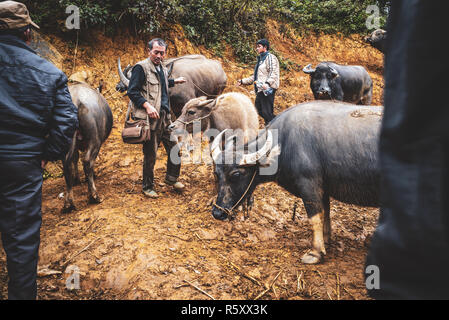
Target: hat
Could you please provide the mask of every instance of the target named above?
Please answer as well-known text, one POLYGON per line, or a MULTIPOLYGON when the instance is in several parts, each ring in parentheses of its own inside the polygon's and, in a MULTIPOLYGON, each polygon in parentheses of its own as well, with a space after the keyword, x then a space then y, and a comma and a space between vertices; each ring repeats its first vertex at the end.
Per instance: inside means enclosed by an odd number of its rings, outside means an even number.
POLYGON ((269 45, 269 41, 266 39, 262 39, 258 40, 256 44, 261 44, 263 46, 267 47, 267 51, 268 50, 270 46, 269 45))
POLYGON ((2 1, 0 4, 0 30, 15 29, 21 28, 31 24, 35 28, 39 29, 39 26, 32 21, 29 15, 29 13, 25 5, 21 3, 14 1, 2 1))

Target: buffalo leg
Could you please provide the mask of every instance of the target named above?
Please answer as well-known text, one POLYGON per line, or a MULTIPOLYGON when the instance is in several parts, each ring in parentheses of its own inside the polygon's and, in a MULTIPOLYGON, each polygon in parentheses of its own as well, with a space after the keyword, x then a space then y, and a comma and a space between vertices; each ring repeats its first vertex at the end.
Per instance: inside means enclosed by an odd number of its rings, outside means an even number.
POLYGON ((323 233, 324 225, 324 212, 319 212, 314 215, 309 219, 312 229, 313 234, 312 237, 312 249, 307 252, 307 253, 303 255, 301 261, 306 264, 315 264, 321 262, 322 256, 326 254, 324 239, 324 231, 323 233))
POLYGON ((79 156, 79 152, 80 151, 76 150, 74 152, 72 164, 73 165, 74 183, 74 185, 80 185, 81 183, 78 167, 79 156))
POLYGON ((359 104, 364 105, 371 105, 372 99, 372 85, 371 88, 364 91, 363 94, 363 95, 359 104))
POLYGON ((89 203, 101 203, 103 199, 98 195, 94 180, 94 167, 96 158, 99 152, 100 148, 90 145, 84 157, 83 162, 83 166, 84 172, 88 181, 89 203))
POLYGON ((64 176, 66 183, 67 191, 65 197, 64 205, 61 212, 66 213, 70 212, 76 209, 73 200, 73 196, 74 176, 73 167, 74 169, 73 163, 75 152, 77 155, 78 151, 74 149, 76 148, 76 142, 73 138, 72 144, 65 158, 62 162, 63 162, 63 170, 64 176))
POLYGON ((323 197, 324 218, 323 232, 324 234, 324 241, 327 246, 330 243, 331 235, 331 230, 330 211, 330 202, 329 195, 328 197, 327 195, 323 197))
POLYGON ((316 185, 316 181, 302 181, 302 197, 307 214, 309 222, 312 228, 312 248, 306 253, 302 257, 301 261, 306 264, 315 264, 320 262, 326 253, 325 244, 325 237, 324 233, 326 224, 326 231, 329 237, 330 233, 330 223, 325 222, 331 219, 326 219, 326 207, 323 192, 316 185))

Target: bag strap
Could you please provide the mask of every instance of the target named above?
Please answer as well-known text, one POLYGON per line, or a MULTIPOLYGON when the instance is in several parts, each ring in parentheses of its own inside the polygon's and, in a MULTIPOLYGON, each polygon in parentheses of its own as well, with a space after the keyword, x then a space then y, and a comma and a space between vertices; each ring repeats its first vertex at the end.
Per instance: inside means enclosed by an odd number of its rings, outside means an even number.
MULTIPOLYGON (((125 122, 129 121, 130 117, 131 109, 129 105, 128 107, 125 118, 125 122)), ((150 123, 148 114, 146 114, 146 121, 148 126, 150 126, 150 123)))
POLYGON ((128 106, 125 118, 125 122, 129 120, 131 109, 131 108, 129 104, 128 106))
MULTIPOLYGON (((146 97, 145 97, 148 102, 149 99, 149 86, 147 77, 149 76, 149 75, 146 69, 147 69, 146 67, 142 66, 145 74, 146 85, 146 89, 147 89, 144 95, 146 95, 146 97)), ((127 112, 125 118, 125 122, 130 120, 131 107, 129 104, 128 107, 127 112)), ((148 114, 146 114, 146 121, 148 126, 150 127, 150 123, 148 114)))

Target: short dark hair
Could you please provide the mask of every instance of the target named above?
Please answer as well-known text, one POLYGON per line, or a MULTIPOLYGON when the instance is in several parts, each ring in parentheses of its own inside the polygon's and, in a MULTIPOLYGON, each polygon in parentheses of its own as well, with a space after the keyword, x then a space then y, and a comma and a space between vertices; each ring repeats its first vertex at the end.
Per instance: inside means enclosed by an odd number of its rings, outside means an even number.
POLYGON ((164 46, 166 50, 167 49, 167 45, 163 39, 159 38, 155 38, 153 39, 148 42, 148 46, 149 50, 152 50, 154 43, 155 43, 159 44, 157 45, 164 46))
POLYGON ((268 51, 270 47, 269 42, 267 39, 261 39, 259 40, 258 40, 256 44, 261 44, 261 45, 266 47, 268 51))
POLYGON ((13 35, 21 38, 23 37, 23 33, 27 31, 29 28, 31 31, 31 24, 18 28, 12 29, 8 29, 0 30, 0 34, 4 34, 13 35))

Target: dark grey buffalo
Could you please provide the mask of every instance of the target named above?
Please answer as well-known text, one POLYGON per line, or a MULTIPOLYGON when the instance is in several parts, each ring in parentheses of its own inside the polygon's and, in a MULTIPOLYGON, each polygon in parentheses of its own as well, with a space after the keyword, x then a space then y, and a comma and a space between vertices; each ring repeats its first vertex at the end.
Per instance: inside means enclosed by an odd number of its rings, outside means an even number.
POLYGON ((371 35, 367 37, 364 38, 365 42, 369 43, 369 44, 383 53, 385 53, 386 47, 387 35, 387 31, 380 29, 376 29, 378 30, 373 31, 371 35))
POLYGON ((78 109, 79 128, 75 133, 71 146, 63 162, 65 180, 67 185, 67 191, 63 208, 63 212, 69 212, 75 209, 72 187, 80 181, 78 170, 79 151, 85 151, 82 159, 85 176, 88 181, 89 201, 92 203, 99 203, 103 200, 98 194, 94 181, 94 166, 96 158, 104 141, 108 138, 113 124, 113 118, 111 110, 103 96, 98 91, 83 83, 79 83, 69 86, 69 90, 72 97, 73 102, 78 109))
MULTIPOLYGON (((182 85, 176 85, 169 89, 170 104, 173 112, 176 117, 180 116, 184 105, 191 99, 202 96, 206 96, 210 98, 214 98, 222 93, 226 85, 227 77, 220 62, 216 60, 209 59, 202 55, 188 55, 179 57, 167 59, 164 63, 168 70, 170 78, 184 77, 188 81, 182 85)), ((122 72, 119 57, 118 62, 118 69, 120 80, 116 87, 118 91, 123 92, 127 90, 132 71, 132 67, 128 66, 122 72)))
POLYGON ((373 82, 367 71, 361 66, 344 66, 331 62, 321 62, 314 70, 309 63, 302 71, 310 75, 310 86, 316 100, 337 100, 356 104, 367 105, 371 105, 372 97, 373 82))
POLYGON ((221 152, 221 142, 224 131, 217 136, 211 148, 217 180, 218 195, 212 211, 213 217, 224 220, 234 215, 233 209, 249 199, 257 185, 267 182, 275 182, 297 197, 302 198, 313 232, 312 249, 302 256, 302 262, 310 264, 318 263, 326 253, 325 246, 330 240, 331 234, 330 209, 330 197, 343 202, 363 206, 377 207, 379 202, 379 175, 377 150, 380 126, 383 108, 358 106, 341 102, 321 101, 313 101, 295 106, 278 115, 256 138, 243 147, 236 147, 229 138, 221 152), (234 163, 226 164, 225 159, 233 159, 234 154, 236 159, 234 163), (252 152, 238 152, 244 149, 254 150, 252 152))

